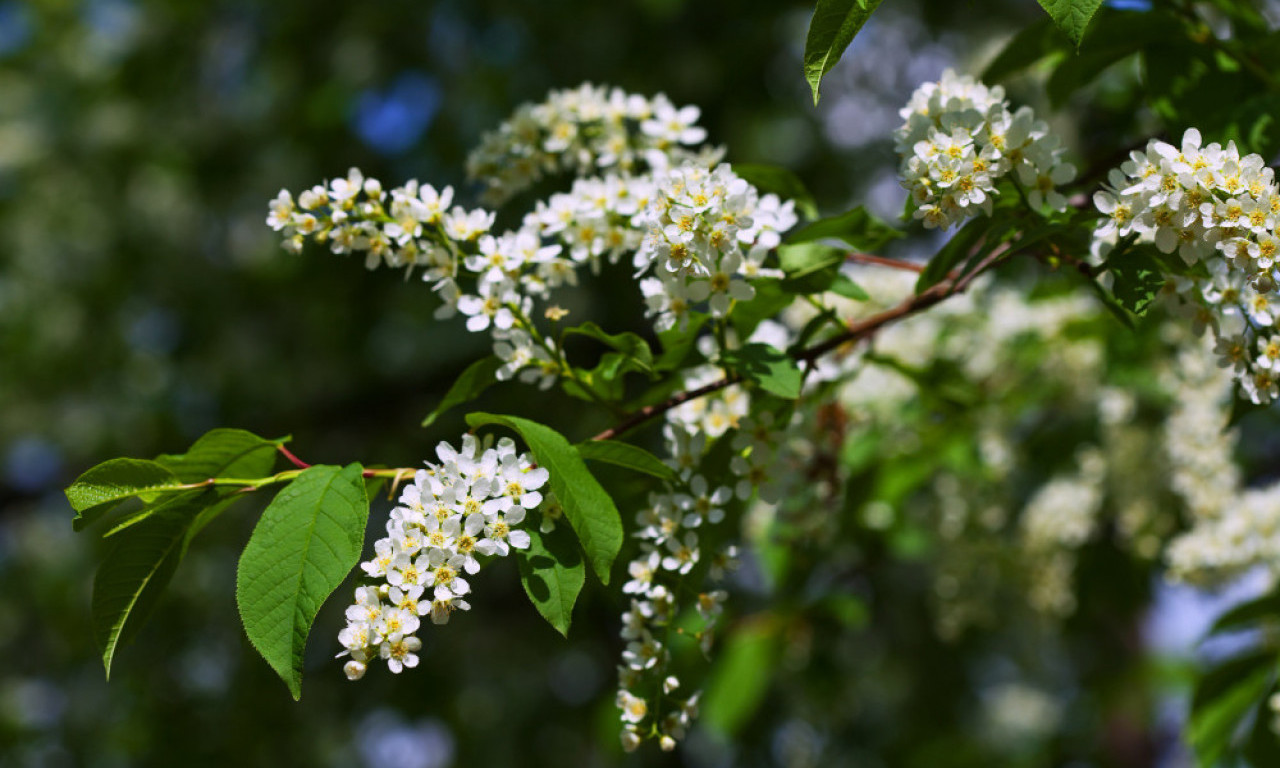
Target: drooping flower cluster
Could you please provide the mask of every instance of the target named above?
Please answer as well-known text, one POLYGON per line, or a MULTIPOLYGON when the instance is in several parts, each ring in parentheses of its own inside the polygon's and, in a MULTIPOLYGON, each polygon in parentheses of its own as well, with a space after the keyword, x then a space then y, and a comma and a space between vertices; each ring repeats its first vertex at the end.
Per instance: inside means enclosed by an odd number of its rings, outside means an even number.
POLYGON ((781 234, 797 223, 793 201, 782 202, 775 194, 759 195, 758 191, 724 164, 713 169, 688 163, 657 175, 657 188, 650 205, 639 213, 634 221, 646 231, 634 260, 638 276, 648 274, 641 282, 641 289, 657 329, 686 328, 691 308, 706 300, 714 317, 725 317, 733 303, 754 297, 751 279, 782 276, 780 272, 764 267, 766 254, 780 243, 781 234))
POLYGON ((1043 204, 1060 211, 1066 207, 1066 200, 1056 187, 1074 179, 1075 167, 1062 161, 1063 150, 1044 122, 1038 121, 1029 106, 1013 112, 1000 86, 990 88, 968 76, 960 76, 947 69, 940 81, 927 83, 918 88, 900 113, 905 122, 894 134, 903 186, 910 191, 916 217, 928 228, 947 228, 981 212, 990 215, 999 180, 1009 175, 1025 189, 1029 203, 1038 210, 1043 204))
MULTIPOLYGON (((724 521, 726 505, 734 498, 734 491, 726 486, 715 487, 695 471, 707 448, 706 435, 688 433, 668 423, 664 434, 672 455, 669 463, 677 470, 676 480, 665 484, 663 491, 651 493, 648 505, 636 515, 637 528, 633 535, 641 541, 639 555, 627 565, 629 578, 622 590, 630 599, 629 609, 623 613, 621 636, 626 643, 619 668, 619 689, 615 700, 621 712, 623 746, 630 752, 646 738, 657 738, 662 749, 672 750, 697 715, 700 691, 677 695, 683 683, 670 672, 672 627, 682 608, 680 601, 686 590, 686 577, 694 584, 712 585, 689 575, 696 567, 705 566, 711 583, 723 578, 726 569, 736 566, 736 547, 727 546, 706 564, 698 530, 724 521)), ((709 653, 727 592, 714 588, 698 591, 695 606, 702 625, 695 629, 683 628, 680 633, 691 634, 705 654, 709 653)))
POLYGON ((607 170, 616 170, 624 174, 637 174, 646 166, 665 165, 668 160, 700 159, 705 165, 716 162, 720 152, 697 153, 685 148, 701 144, 706 138, 706 130, 696 124, 701 113, 697 106, 676 107, 663 93, 651 98, 584 82, 579 88, 551 92, 545 102, 519 106, 513 117, 496 130, 484 135, 478 148, 468 158, 468 175, 487 184, 486 200, 497 205, 533 184, 545 174, 563 169, 585 177, 607 170))
POLYGON ((434 624, 445 624, 454 610, 470 610, 468 577, 481 570, 481 557, 507 556, 512 548, 525 549, 530 545, 530 535, 518 527, 544 499, 539 489, 548 481, 548 470, 534 467, 528 454, 518 454, 513 441, 504 437, 495 447, 484 449, 473 435, 465 435, 460 452, 445 442, 437 447, 438 464, 429 463, 404 490, 387 524, 387 536, 375 542, 374 557, 360 566, 375 583, 356 588, 355 603, 346 610, 347 625, 337 638, 351 658, 343 667, 347 677, 354 680, 363 676, 372 658, 383 658, 393 674, 418 664, 420 617, 429 615, 434 624))
POLYGON ((1187 265, 1203 265, 1188 277, 1174 277, 1169 286, 1199 332, 1209 326, 1214 332, 1220 365, 1232 370, 1245 394, 1255 403, 1268 403, 1280 396, 1280 339, 1275 330, 1278 301, 1276 266, 1280 248, 1275 226, 1280 215, 1280 194, 1273 171, 1259 154, 1243 156, 1233 142, 1203 146, 1199 130, 1188 129, 1179 146, 1152 139, 1144 152, 1134 150, 1128 162, 1111 171, 1108 190, 1095 194, 1095 204, 1107 217, 1095 232, 1097 250, 1104 254, 1118 239, 1134 236, 1168 254, 1177 253, 1187 265))
POLYGON ((1213 365, 1213 352, 1205 345, 1198 348, 1193 344, 1184 349, 1166 379, 1177 402, 1165 426, 1165 445, 1171 467, 1170 485, 1184 499, 1192 527, 1169 542, 1167 553, 1170 575, 1179 580, 1214 583, 1230 578, 1258 565, 1264 567, 1274 579, 1280 572, 1280 482, 1244 489, 1240 471, 1232 457, 1239 433, 1228 428, 1232 380, 1229 373, 1213 365))

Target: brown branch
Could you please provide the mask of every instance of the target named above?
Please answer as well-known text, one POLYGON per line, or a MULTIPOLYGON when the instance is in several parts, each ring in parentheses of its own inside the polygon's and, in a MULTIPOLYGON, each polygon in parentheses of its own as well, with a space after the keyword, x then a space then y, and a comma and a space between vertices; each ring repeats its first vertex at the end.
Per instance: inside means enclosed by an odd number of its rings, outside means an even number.
MULTIPOLYGON (((840 335, 793 354, 792 358, 798 362, 812 361, 842 346, 868 338, 882 327, 935 305, 967 289, 978 275, 984 272, 1005 256, 1009 249, 1008 243, 994 249, 970 271, 962 275, 953 272, 946 279, 918 294, 912 295, 893 307, 860 321, 850 323, 840 335)), ((685 403, 723 389, 742 380, 740 374, 730 374, 723 378, 698 388, 678 393, 664 401, 640 409, 616 425, 594 436, 592 440, 612 439, 636 427, 685 403)))
POLYGON ((923 271, 924 265, 868 254, 854 252, 846 255, 845 260, 852 263, 875 265, 919 273, 923 271))

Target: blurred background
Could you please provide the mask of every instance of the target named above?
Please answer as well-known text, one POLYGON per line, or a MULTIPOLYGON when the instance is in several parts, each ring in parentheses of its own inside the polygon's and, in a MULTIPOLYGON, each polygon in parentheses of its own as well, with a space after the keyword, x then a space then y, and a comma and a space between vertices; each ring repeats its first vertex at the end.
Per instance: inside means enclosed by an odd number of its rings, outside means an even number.
MULTIPOLYGON (((700 106, 712 142, 728 146, 728 160, 786 166, 805 180, 827 214, 859 202, 890 219, 903 210, 889 135, 911 90, 949 66, 975 74, 1010 35, 1042 14, 1032 0, 886 2, 826 81, 816 109, 800 72, 810 3, 761 0, 583 0, 336 3, 292 0, 0 0, 0 766, 286 765, 403 767, 650 764, 727 765, 1155 765, 1176 751, 1176 721, 1152 694, 1132 691, 1122 717, 1088 707, 1061 738, 1037 726, 1065 703, 1032 691, 986 691, 1032 724, 1013 752, 994 750, 964 715, 1000 654, 930 638, 927 620, 867 628, 835 627, 834 678, 794 665, 780 675, 745 734, 731 743, 697 732, 680 755, 621 755, 613 699, 619 602, 597 587, 584 593, 571 643, 561 640, 528 606, 509 561, 485 570, 473 613, 428 636, 423 667, 398 679, 383 673, 349 685, 332 659, 341 610, 331 605, 317 620, 302 702, 296 703, 243 639, 233 600, 235 558, 255 519, 247 504, 205 532, 138 641, 118 654, 112 682, 105 682, 88 621, 92 574, 105 549, 96 535, 73 535, 62 487, 101 459, 179 451, 210 427, 235 425, 267 436, 294 435, 294 451, 307 461, 414 465, 463 428, 456 412, 426 431, 417 426, 460 369, 484 351, 484 339, 432 321, 433 301, 423 286, 325 253, 285 254, 264 222, 268 199, 359 168, 393 186, 410 177, 471 191, 462 175, 466 151, 522 102, 590 80, 700 106), (829 708, 856 698, 880 707, 829 708)), ((1147 135, 1152 122, 1127 108, 1136 80, 1124 66, 1085 94, 1094 109, 1046 114, 1077 154, 1147 135)), ((633 324, 631 287, 598 282, 580 293, 575 317, 633 324)), ((485 395, 489 408, 528 412, 530 390, 511 384, 485 395)), ((574 402, 550 393, 537 406, 552 424, 573 424, 574 402)), ((1016 101, 1043 107, 1034 78, 1010 84, 1016 101)), ((1150 588, 1141 572, 1124 620, 1129 631, 1150 588)), ((1183 615, 1213 615, 1216 598, 1187 594, 1183 615)), ((1168 652, 1183 655, 1197 633, 1179 619, 1160 636, 1188 635, 1168 652)), ((1092 630, 1079 626, 1072 641, 1088 650, 1092 630)))

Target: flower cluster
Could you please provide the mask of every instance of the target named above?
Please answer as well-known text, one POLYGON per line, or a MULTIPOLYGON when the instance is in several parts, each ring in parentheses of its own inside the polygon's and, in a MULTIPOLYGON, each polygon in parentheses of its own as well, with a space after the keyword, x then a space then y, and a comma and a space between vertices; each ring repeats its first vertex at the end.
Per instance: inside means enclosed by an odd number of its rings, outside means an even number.
POLYGON ((780 243, 780 235, 797 223, 793 201, 782 202, 775 194, 760 196, 757 190, 723 164, 712 169, 687 162, 657 176, 657 188, 650 205, 639 213, 634 221, 646 231, 634 260, 637 275, 650 274, 640 282, 650 316, 656 316, 655 325, 659 331, 675 327, 686 328, 692 306, 706 300, 714 317, 725 317, 734 301, 747 301, 755 295, 749 280, 764 277, 781 277, 781 272, 764 267, 765 256, 780 243))
POLYGON ((947 70, 940 81, 927 83, 918 88, 900 113, 905 122, 894 132, 895 150, 901 159, 900 174, 916 208, 914 215, 928 228, 947 228, 981 211, 990 216, 997 183, 1008 174, 1025 188, 1029 204, 1038 209, 1046 204, 1059 211, 1065 208, 1066 200, 1056 187, 1074 179, 1076 168, 1062 161, 1063 150, 1044 122, 1036 120, 1033 111, 1025 106, 1012 113, 1001 86, 989 88, 973 79, 947 70))
POLYGON ((637 174, 643 165, 665 165, 667 161, 699 158, 705 163, 714 162, 717 152, 702 155, 685 148, 703 143, 707 131, 696 124, 701 112, 696 106, 677 107, 662 93, 651 99, 616 88, 599 87, 586 83, 577 88, 551 92, 545 102, 519 106, 513 117, 496 130, 484 135, 478 148, 468 158, 468 175, 487 184, 486 199, 497 205, 530 186, 548 172, 566 170, 585 177, 610 168, 625 174, 637 174))
POLYGON ((1214 355, 1207 345, 1190 345, 1178 356, 1176 368, 1169 372, 1167 384, 1177 403, 1165 426, 1165 444, 1171 471, 1170 486, 1184 499, 1192 527, 1172 540, 1166 550, 1170 574, 1178 580, 1216 583, 1260 564, 1273 575, 1280 574, 1280 482, 1254 488, 1244 489, 1239 468, 1231 459, 1239 433, 1226 427, 1229 421, 1232 376, 1213 364, 1214 355))
MULTIPOLYGON (((622 711, 622 744, 630 752, 647 737, 656 737, 663 750, 673 749, 697 714, 699 690, 680 698, 673 695, 683 684, 669 672, 671 630, 681 608, 679 601, 687 577, 691 583, 700 583, 688 575, 698 566, 706 565, 711 581, 719 580, 734 563, 736 547, 728 546, 706 564, 698 530, 724 521, 726 505, 734 498, 734 491, 726 486, 713 487, 704 476, 695 472, 708 446, 704 434, 690 434, 668 423, 665 432, 673 466, 677 468, 677 481, 666 484, 663 491, 650 494, 648 506, 637 514, 635 537, 641 541, 639 555, 628 564, 629 581, 623 586, 623 593, 631 596, 629 609, 623 614, 621 636, 626 643, 619 668, 618 706, 622 711)), ((709 652, 727 593, 719 588, 698 592, 695 608, 701 620, 701 628, 679 630, 692 636, 705 654, 709 652)))
POLYGON ((415 636, 423 616, 429 615, 434 624, 445 624, 452 612, 471 608, 465 598, 471 592, 467 578, 481 570, 480 556, 506 556, 512 548, 523 549, 530 545, 530 534, 516 527, 543 501, 539 490, 548 480, 547 469, 534 467, 528 455, 518 455, 513 441, 504 438, 493 448, 483 449, 474 436, 465 435, 460 452, 445 442, 437 447, 438 464, 429 463, 404 490, 387 524, 387 536, 375 542, 375 556, 360 566, 377 583, 356 588, 355 603, 346 610, 347 625, 337 638, 351 658, 343 669, 352 680, 362 678, 371 659, 381 657, 394 674, 417 665, 422 642, 415 636))
POLYGON ((1094 233, 1101 254, 1120 238, 1132 237, 1155 245, 1163 254, 1177 253, 1187 265, 1203 265, 1186 277, 1174 277, 1169 286, 1198 329, 1213 328, 1220 365, 1232 370, 1245 394, 1255 403, 1268 403, 1280 396, 1280 337, 1276 333, 1277 279, 1276 263, 1280 256, 1280 239, 1275 232, 1280 211, 1280 192, 1273 171, 1258 154, 1242 156, 1233 142, 1203 146, 1199 130, 1188 129, 1179 146, 1152 139, 1145 152, 1134 151, 1128 161, 1110 173, 1109 190, 1095 194, 1095 205, 1107 216, 1094 233))
POLYGON ((544 228, 533 226, 491 235, 494 213, 451 205, 454 193, 449 186, 440 191, 414 180, 387 193, 377 179, 365 178, 357 168, 346 176, 302 192, 296 199, 284 189, 271 204, 268 224, 285 235, 285 248, 296 253, 307 238, 327 244, 337 254, 364 253, 366 268, 374 269, 381 265, 420 270, 442 301, 436 317, 443 319, 461 313, 470 332, 491 332, 497 354, 505 361, 498 378, 519 377, 547 388, 566 367, 562 352, 532 326, 533 299, 548 299, 552 289, 576 281, 575 270, 588 256, 573 252, 577 260, 564 258, 562 244, 543 240, 544 228))

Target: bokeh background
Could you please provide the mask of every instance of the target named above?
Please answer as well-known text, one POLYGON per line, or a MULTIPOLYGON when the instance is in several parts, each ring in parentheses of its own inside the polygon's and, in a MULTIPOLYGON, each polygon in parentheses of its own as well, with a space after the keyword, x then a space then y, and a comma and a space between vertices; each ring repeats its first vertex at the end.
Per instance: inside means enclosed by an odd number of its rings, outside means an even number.
MULTIPOLYGON (((264 223, 267 199, 358 168, 392 186, 410 177, 470 190, 462 173, 466 151, 520 103, 590 80, 699 105, 712 141, 728 146, 728 160, 788 166, 804 180, 828 213, 858 202, 889 218, 903 208, 889 136, 910 90, 949 67, 976 73, 1012 33, 1042 13, 1032 0, 887 1, 827 80, 817 109, 800 72, 810 4, 767 0, 579 0, 338 3, 290 0, 0 0, 0 766, 286 765, 411 767, 610 764, 940 766, 994 759, 959 715, 999 652, 930 640, 927 619, 849 629, 838 676, 797 667, 783 671, 748 732, 733 742, 696 732, 681 755, 621 755, 613 702, 619 602, 598 588, 583 595, 572 642, 561 641, 527 605, 510 562, 497 563, 481 579, 476 611, 429 635, 423 668, 399 678, 380 673, 350 685, 330 657, 341 618, 332 606, 318 619, 301 703, 296 703, 245 642, 233 601, 235 558, 255 519, 247 504, 207 530, 140 639, 118 655, 113 679, 106 683, 88 622, 91 579, 104 547, 95 535, 73 534, 61 488, 98 460, 180 450, 210 427, 237 426, 270 436, 293 434, 295 451, 309 461, 414 464, 462 429, 458 413, 425 430, 417 426, 459 370, 483 350, 483 340, 432 320, 433 301, 422 285, 323 253, 286 255, 264 223), (823 717, 824 701, 897 701, 868 720, 823 717)), ((1133 693, 1126 712, 1091 714, 1060 740, 1048 734, 990 765, 1177 765, 1177 703, 1166 713, 1157 687, 1133 693)), ((1136 80, 1124 64, 1094 87, 1050 119, 1081 156, 1149 134, 1150 120, 1123 108, 1136 80)), ((1162 591, 1160 600, 1183 607, 1157 616, 1164 658, 1184 658, 1204 621, 1227 596, 1162 591)), ((579 296, 575 317, 634 324, 629 287, 598 280, 579 296)), ((529 412, 531 390, 509 385, 486 395, 487 407, 529 412)), ((573 402, 549 393, 535 403, 550 423, 575 424, 573 402)), ((1045 107, 1034 76, 1010 84, 1017 101, 1045 107)), ((1134 612, 1152 587, 1139 577, 1123 633, 1147 620, 1134 612)), ((1181 666, 1152 673, 1177 689, 1181 666)), ((1064 628, 1086 650, 1094 629, 1064 628)), ((1153 644, 1129 636, 1122 645, 1136 655, 1153 644)), ((1042 700, 1010 703, 1033 719, 1042 700)))

